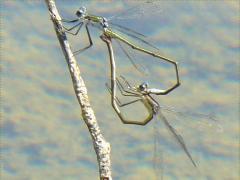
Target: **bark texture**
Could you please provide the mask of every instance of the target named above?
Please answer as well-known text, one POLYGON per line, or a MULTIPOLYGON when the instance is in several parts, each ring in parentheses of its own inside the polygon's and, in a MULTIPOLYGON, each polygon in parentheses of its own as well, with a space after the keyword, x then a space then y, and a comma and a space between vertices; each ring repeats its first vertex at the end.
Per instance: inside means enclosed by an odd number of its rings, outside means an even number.
POLYGON ((83 119, 86 124, 91 135, 93 141, 93 145, 96 153, 99 166, 100 180, 112 180, 110 165, 111 167, 110 158, 110 144, 106 141, 101 133, 93 110, 90 105, 89 99, 87 94, 87 90, 83 80, 81 76, 80 70, 71 50, 65 33, 64 33, 61 21, 60 22, 61 18, 56 7, 54 0, 45 0, 46 3, 49 10, 50 16, 53 23, 59 41, 66 60, 68 65, 72 80, 76 96, 80 105, 82 111, 82 115, 83 119))

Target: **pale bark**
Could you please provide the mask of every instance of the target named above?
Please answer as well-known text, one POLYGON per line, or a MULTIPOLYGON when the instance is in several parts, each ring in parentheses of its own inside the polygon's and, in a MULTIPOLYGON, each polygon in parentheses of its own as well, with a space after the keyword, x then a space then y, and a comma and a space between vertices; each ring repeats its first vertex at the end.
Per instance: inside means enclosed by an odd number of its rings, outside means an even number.
POLYGON ((76 96, 80 105, 82 111, 82 115, 83 119, 86 124, 91 135, 95 151, 97 155, 97 159, 99 167, 100 179, 103 180, 111 180, 110 157, 110 144, 106 141, 101 133, 92 108, 91 108, 87 93, 87 89, 81 76, 80 70, 71 50, 65 34, 62 27, 61 18, 55 5, 54 0, 45 0, 49 10, 50 16, 53 22, 55 30, 63 52, 68 65, 72 80, 76 96))

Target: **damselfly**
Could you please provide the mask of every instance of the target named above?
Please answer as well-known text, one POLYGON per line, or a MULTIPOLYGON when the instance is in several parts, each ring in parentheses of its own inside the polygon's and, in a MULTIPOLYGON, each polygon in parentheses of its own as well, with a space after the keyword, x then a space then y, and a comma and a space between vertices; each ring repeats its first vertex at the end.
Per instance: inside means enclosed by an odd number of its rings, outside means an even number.
MULTIPOLYGON (((176 70, 177 74, 177 83, 171 87, 165 90, 153 89, 146 88, 144 94, 147 96, 143 96, 145 100, 146 100, 144 104, 149 112, 149 115, 144 121, 140 122, 133 121, 129 121, 123 117, 119 108, 119 102, 117 101, 116 94, 116 67, 114 58, 114 54, 112 46, 111 40, 109 37, 105 36, 101 36, 102 40, 107 44, 109 54, 111 69, 111 87, 107 86, 112 95, 111 98, 111 102, 113 107, 115 111, 118 115, 123 123, 125 124, 129 124, 146 125, 154 116, 154 115, 157 111, 157 109, 153 109, 157 107, 158 107, 158 103, 149 95, 148 97, 148 94, 165 95, 167 94, 179 86, 180 84, 178 73, 176 70)), ((139 92, 138 93, 136 89, 135 94, 131 94, 133 93, 129 91, 130 95, 126 95, 129 96, 142 96, 143 91, 139 92)), ((117 80, 117 86, 121 87, 121 85, 117 80)), ((119 89, 120 90, 124 89, 123 88, 119 89)), ((134 102, 130 102, 132 103, 136 102, 135 100, 134 102)))
MULTIPOLYGON (((152 120, 155 120, 154 124, 159 122, 157 121, 163 122, 167 129, 176 141, 184 151, 192 163, 195 168, 197 165, 193 159, 182 137, 172 125, 176 125, 178 123, 186 125, 183 131, 194 128, 196 124, 205 123, 210 127, 214 124, 214 128, 216 128, 222 132, 222 127, 217 124, 217 120, 215 118, 212 114, 208 114, 196 113, 188 111, 181 111, 176 109, 176 108, 164 106, 160 105, 150 92, 151 92, 150 88, 147 83, 143 83, 137 86, 132 86, 125 78, 121 76, 121 77, 116 79, 117 89, 121 95, 128 98, 132 98, 132 100, 128 102, 123 102, 118 96, 114 96, 115 101, 117 105, 118 111, 116 111, 118 115, 123 122, 127 124, 146 125, 148 123, 152 120), (142 103, 145 107, 148 113, 145 119, 136 119, 135 117, 131 119, 127 118, 130 117, 122 111, 121 108, 126 107, 129 105, 137 106, 139 105, 134 105, 138 102, 142 103), (170 123, 164 113, 169 113, 175 115, 180 118, 183 117, 177 122, 173 121, 170 123), (191 120, 191 122, 188 121, 189 117, 191 120)), ((155 172, 157 177, 163 177, 163 157, 159 149, 160 145, 158 141, 160 137, 155 137, 154 138, 154 166, 155 172)), ((112 92, 108 84, 106 84, 108 90, 113 97, 112 92)), ((158 136, 160 135, 158 128, 154 127, 156 132, 158 132, 158 136)), ((135 114, 141 113, 142 108, 139 112, 135 110, 135 114)), ((200 129, 194 129, 195 132, 200 129)), ((162 128, 160 131, 162 132, 162 128)))
MULTIPOLYGON (((85 47, 74 52, 75 55, 89 48, 93 45, 93 43, 89 29, 89 26, 97 27, 102 33, 101 37, 107 38, 111 41, 113 39, 120 43, 120 42, 125 44, 129 47, 136 51, 141 52, 150 56, 157 60, 163 60, 167 62, 172 64, 174 67, 177 78, 178 79, 178 67, 177 62, 165 57, 154 51, 148 49, 144 47, 144 48, 128 40, 127 35, 128 37, 132 37, 138 41, 158 50, 155 46, 143 39, 144 35, 133 30, 127 27, 122 26, 114 23, 108 22, 108 21, 105 17, 94 15, 88 13, 86 8, 84 7, 80 7, 76 12, 77 19, 70 20, 62 19, 61 21, 68 23, 78 23, 73 26, 69 28, 64 27, 66 33, 72 34, 73 35, 77 35, 82 27, 85 26, 88 37, 89 43, 89 45, 85 47), (113 30, 110 26, 113 26, 117 28, 122 34, 118 33, 118 32, 113 30), (73 32, 74 29, 76 29, 76 32, 73 32)), ((124 52, 129 58, 135 67, 139 67, 138 66, 122 47, 121 48, 124 52)), ((180 84, 178 80, 175 85, 174 84, 174 88, 178 87, 180 84)))
MULTIPOLYGON (((121 75, 121 80, 117 79, 116 78, 117 86, 117 87, 123 96, 135 97, 136 99, 132 101, 125 103, 121 103, 120 99, 118 97, 114 97, 115 100, 117 105, 118 111, 118 115, 122 121, 123 123, 130 124, 141 125, 145 125, 153 119, 159 120, 158 119, 158 118, 163 121, 167 128, 171 133, 177 141, 188 157, 196 168, 196 164, 190 154, 181 135, 177 133, 177 132, 168 121, 161 111, 161 107, 157 101, 151 96, 151 93, 147 83, 142 83, 141 85, 134 87, 136 86, 131 86, 129 82, 122 76, 121 75), (119 107, 122 107, 138 102, 138 101, 144 104, 148 112, 148 116, 144 119, 140 121, 134 120, 128 120, 121 112, 119 107)), ((112 94, 110 87, 106 84, 108 91, 112 94)))

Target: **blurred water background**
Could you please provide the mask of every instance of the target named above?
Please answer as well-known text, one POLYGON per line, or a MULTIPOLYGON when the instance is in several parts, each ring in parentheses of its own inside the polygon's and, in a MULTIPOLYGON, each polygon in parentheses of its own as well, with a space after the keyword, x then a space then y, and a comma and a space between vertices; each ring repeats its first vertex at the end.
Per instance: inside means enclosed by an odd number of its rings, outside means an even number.
MULTIPOLYGON (((239 40, 240 36, 239 21, 239 1, 158 1, 156 13, 152 13, 150 8, 145 11, 148 15, 137 18, 122 19, 116 18, 117 22, 147 35, 151 42, 157 46, 162 54, 179 62, 180 68, 180 76, 182 84, 178 89, 166 96, 156 97, 161 104, 200 113, 215 113, 218 121, 217 126, 206 119, 181 117, 166 114, 170 122, 182 135, 198 167, 194 168, 182 149, 177 145, 161 123, 157 122, 159 146, 158 155, 162 157, 159 165, 164 179, 197 179, 220 180, 239 180, 239 40)), ((98 179, 98 167, 90 136, 84 123, 81 119, 81 111, 75 96, 69 72, 44 1, 1 1, 1 137, 1 180, 28 180, 56 179, 81 180, 98 179)), ((114 179, 125 179, 134 180, 157 179, 153 166, 154 152, 154 122, 150 122, 147 126, 143 127, 122 124, 110 105, 110 96, 105 87, 105 82, 109 81, 109 62, 106 45, 99 38, 100 33, 97 29, 91 28, 91 32, 94 46, 77 57, 81 72, 88 89, 89 96, 102 132, 111 145, 112 171, 114 179)), ((83 5, 92 13, 110 17, 140 4, 135 1, 72 1, 57 0, 56 4, 63 18, 73 19, 76 10, 83 5)), ((144 63, 155 73, 150 77, 156 80, 151 83, 152 87, 166 87, 174 81, 169 67, 148 63, 144 63)), ((122 74, 130 78, 131 83, 136 84, 141 82, 143 76, 135 72, 134 67, 130 65, 116 47, 116 60, 118 64, 118 75, 122 74)), ((78 37, 68 37, 74 50, 87 44, 87 33, 83 30, 78 37)), ((127 109, 129 114, 135 115, 140 112, 132 107, 127 109)))

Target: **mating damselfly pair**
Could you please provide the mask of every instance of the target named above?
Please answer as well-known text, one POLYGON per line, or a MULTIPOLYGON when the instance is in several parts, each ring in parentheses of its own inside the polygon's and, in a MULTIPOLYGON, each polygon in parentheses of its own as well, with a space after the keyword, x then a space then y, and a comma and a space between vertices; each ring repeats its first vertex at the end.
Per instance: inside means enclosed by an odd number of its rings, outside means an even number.
MULTIPOLYGON (((163 121, 167 128, 172 134, 191 161, 194 166, 197 166, 190 154, 181 135, 179 135, 173 127, 168 121, 161 111, 163 109, 160 104, 156 101, 152 95, 165 95, 177 88, 180 84, 178 69, 178 66, 176 62, 159 54, 156 47, 144 39, 144 35, 133 30, 127 27, 122 26, 114 23, 109 22, 105 17, 89 14, 85 7, 81 7, 76 12, 77 19, 69 20, 63 19, 62 21, 66 23, 75 23, 72 27, 68 28, 64 27, 64 31, 72 35, 78 35, 82 27, 85 27, 89 41, 89 45, 85 47, 74 52, 74 55, 76 55, 92 46, 93 42, 91 37, 91 33, 89 29, 90 26, 98 29, 102 32, 101 39, 107 43, 109 55, 110 55, 111 73, 111 85, 106 85, 111 95, 112 105, 114 109, 123 123, 128 124, 145 125, 153 119, 159 117, 163 121), (133 50, 138 51, 152 57, 157 61, 165 61, 168 63, 172 64, 176 75, 176 82, 170 87, 164 90, 157 88, 149 88, 152 86, 145 83, 140 84, 132 86, 124 76, 117 80, 116 73, 117 69, 115 64, 114 53, 112 46, 112 40, 115 40, 119 43, 123 43, 133 50), (133 120, 128 120, 123 114, 120 109, 123 106, 136 103, 136 102, 140 102, 144 104, 149 114, 143 121, 133 120), (136 99, 126 103, 122 103, 116 95, 116 91, 120 91, 123 96, 127 96, 130 98, 136 98, 136 99), (129 40, 128 39, 129 36, 135 39, 140 42, 145 44, 149 47, 156 49, 154 51, 144 47, 144 48, 129 40), (114 27, 123 34, 116 33, 110 26, 114 27)), ((134 58, 131 57, 124 48, 121 48, 125 54, 130 60, 135 67, 139 69, 139 66, 135 63, 134 58)), ((206 115, 203 117, 211 119, 212 116, 206 115)), ((172 109, 167 109, 170 111, 172 109)))

